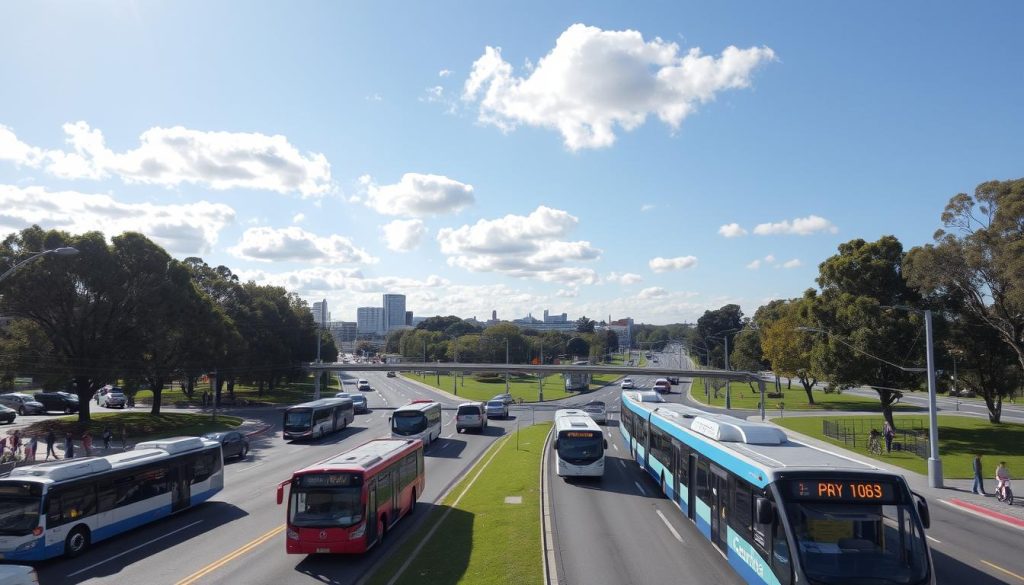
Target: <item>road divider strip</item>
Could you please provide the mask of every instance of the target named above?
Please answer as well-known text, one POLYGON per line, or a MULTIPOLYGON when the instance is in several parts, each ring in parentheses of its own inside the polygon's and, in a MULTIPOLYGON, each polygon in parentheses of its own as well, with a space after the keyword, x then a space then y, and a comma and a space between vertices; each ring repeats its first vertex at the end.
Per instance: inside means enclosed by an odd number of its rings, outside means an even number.
POLYGON ((948 500, 938 500, 946 504, 977 515, 1005 523, 1020 529, 1024 529, 1024 520, 1011 516, 955 498, 951 498, 948 500))
POLYGON ((237 549, 180 581, 174 585, 190 585, 212 572, 263 544, 284 531, 285 525, 281 524, 263 535, 237 549))

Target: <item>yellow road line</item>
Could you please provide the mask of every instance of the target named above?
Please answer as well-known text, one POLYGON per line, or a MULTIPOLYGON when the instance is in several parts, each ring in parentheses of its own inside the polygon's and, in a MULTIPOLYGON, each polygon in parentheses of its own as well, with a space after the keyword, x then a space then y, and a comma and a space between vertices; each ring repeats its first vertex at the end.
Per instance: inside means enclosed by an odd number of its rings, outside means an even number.
POLYGON ((176 583, 176 585, 191 585, 201 578, 241 556, 247 553, 282 532, 286 526, 280 525, 254 540, 194 573, 182 580, 176 583))
POLYGON ((982 559, 981 561, 987 565, 1002 572, 1014 577, 1023 582, 1024 582, 1024 576, 1019 575, 1001 567, 990 562, 986 561, 982 559))

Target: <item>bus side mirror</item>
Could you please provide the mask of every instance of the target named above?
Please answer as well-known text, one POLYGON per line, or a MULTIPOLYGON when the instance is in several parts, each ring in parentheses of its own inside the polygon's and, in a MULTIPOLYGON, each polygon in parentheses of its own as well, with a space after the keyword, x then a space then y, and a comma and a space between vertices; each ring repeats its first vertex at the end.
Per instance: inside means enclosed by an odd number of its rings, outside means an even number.
POLYGON ((930 528, 930 511, 927 502, 924 497, 916 493, 912 494, 918 498, 917 503, 917 510, 923 526, 926 530, 930 528))
POLYGON ((558 450, 559 446, 559 441, 556 439, 553 443, 553 449, 558 450))
POLYGON ((774 509, 771 501, 763 497, 758 497, 756 500, 756 519, 757 523, 764 525, 772 524, 775 518, 774 509))
POLYGON ((283 503, 284 484, 282 482, 277 488, 276 496, 277 504, 280 505, 283 503))
POLYGON ((604 441, 604 449, 608 450, 608 443, 606 439, 604 441))
POLYGON ((390 415, 388 418, 389 425, 392 421, 392 417, 390 415))

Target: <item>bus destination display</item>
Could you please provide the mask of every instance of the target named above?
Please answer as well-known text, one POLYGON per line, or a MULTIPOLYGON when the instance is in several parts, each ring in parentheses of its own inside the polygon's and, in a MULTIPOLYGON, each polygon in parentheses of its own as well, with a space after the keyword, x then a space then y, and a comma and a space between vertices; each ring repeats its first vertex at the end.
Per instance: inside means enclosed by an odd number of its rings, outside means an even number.
POLYGON ((299 487, 307 488, 328 487, 351 487, 361 485, 361 478, 359 474, 345 473, 321 473, 319 474, 303 474, 298 477, 299 487))
POLYGON ((564 431, 559 435, 563 438, 584 438, 589 439, 597 437, 601 433, 593 431, 564 431))
POLYGON ((897 502, 896 492, 893 483, 882 481, 849 480, 841 479, 812 479, 808 480, 792 480, 791 485, 791 498, 806 501, 821 501, 855 503, 892 504, 897 502))

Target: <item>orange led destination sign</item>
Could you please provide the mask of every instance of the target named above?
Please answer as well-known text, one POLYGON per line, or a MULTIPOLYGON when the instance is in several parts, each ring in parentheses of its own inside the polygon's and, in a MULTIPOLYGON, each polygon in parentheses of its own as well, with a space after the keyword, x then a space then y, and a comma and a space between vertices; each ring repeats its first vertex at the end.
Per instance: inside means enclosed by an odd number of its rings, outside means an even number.
POLYGON ((896 492, 892 483, 885 481, 871 481, 844 479, 815 479, 813 480, 795 480, 791 482, 791 497, 800 500, 844 502, 849 503, 867 503, 890 504, 896 502, 896 492))
POLYGON ((597 437, 600 433, 596 431, 563 431, 559 436, 566 438, 592 438, 597 437))

